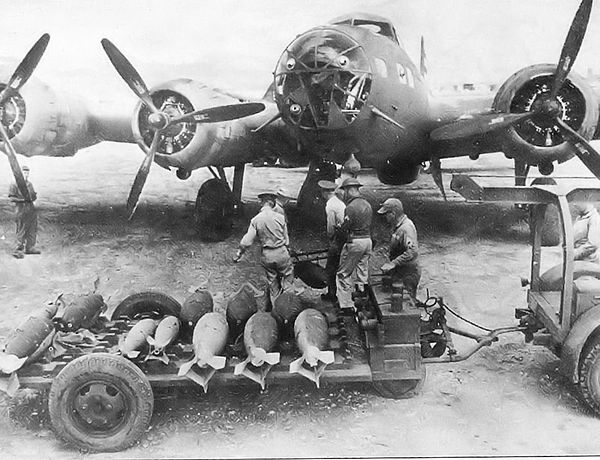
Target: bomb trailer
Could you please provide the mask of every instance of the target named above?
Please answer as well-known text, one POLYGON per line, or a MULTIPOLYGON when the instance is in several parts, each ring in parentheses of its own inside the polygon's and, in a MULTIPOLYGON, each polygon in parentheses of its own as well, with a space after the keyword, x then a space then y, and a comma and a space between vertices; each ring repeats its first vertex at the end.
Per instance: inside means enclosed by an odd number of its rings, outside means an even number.
MULTIPOLYGON (((571 202, 600 201, 600 189, 574 189, 566 193, 553 184, 528 187, 481 187, 466 175, 453 177, 452 188, 470 201, 522 203, 530 208, 532 254, 527 307, 515 310, 518 325, 496 329, 480 336, 448 325, 445 319, 447 308, 441 298, 431 298, 423 304, 415 305, 400 283, 392 283, 384 277, 369 287, 366 297, 356 297, 357 316, 342 317, 323 311, 328 320, 330 340, 326 349, 334 351, 335 360, 326 366, 322 362, 315 368, 304 367, 291 374, 288 366, 298 354, 297 350, 282 347, 280 364, 268 366, 266 380, 269 385, 302 379, 298 373, 318 383, 371 382, 378 393, 388 398, 407 398, 418 392, 424 382, 426 365, 463 361, 483 347, 492 344, 503 333, 524 332, 526 341, 545 345, 560 357, 562 371, 579 387, 585 401, 596 413, 600 413, 600 270, 584 262, 573 262, 573 230, 569 208, 571 202), (550 209, 557 210, 564 243, 562 247, 563 263, 540 274, 544 224, 550 209), (474 340, 473 346, 461 354, 455 349, 452 342, 453 333, 474 340)), ((10 378, 14 382, 18 376, 19 386, 48 391, 49 410, 53 429, 64 440, 82 449, 101 451, 119 451, 134 444, 149 426, 154 404, 153 388, 193 384, 192 380, 177 375, 179 367, 192 356, 191 344, 177 340, 167 351, 169 363, 129 359, 109 352, 133 325, 146 316, 178 315, 182 306, 171 297, 157 293, 139 293, 125 299, 115 310, 112 317, 96 335, 98 342, 93 348, 74 348, 59 358, 49 362, 30 360, 10 378)), ((210 385, 217 391, 219 386, 246 383, 251 381, 233 373, 233 369, 244 357, 229 355, 225 368, 215 373, 210 385)), ((313 263, 324 254, 308 253, 296 255, 297 262, 313 263)))

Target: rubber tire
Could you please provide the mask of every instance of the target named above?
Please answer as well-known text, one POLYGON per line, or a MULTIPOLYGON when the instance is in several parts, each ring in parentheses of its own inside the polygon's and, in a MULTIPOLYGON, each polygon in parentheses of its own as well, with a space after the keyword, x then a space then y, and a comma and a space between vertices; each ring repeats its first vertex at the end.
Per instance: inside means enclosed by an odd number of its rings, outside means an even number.
POLYGON ((600 341, 596 340, 596 342, 590 347, 585 348, 581 357, 581 363, 579 371, 579 380, 578 385, 584 400, 595 413, 600 416, 600 341))
POLYGON ((144 313, 153 313, 153 317, 156 319, 166 316, 175 316, 179 318, 181 310, 181 304, 172 297, 160 292, 150 291, 145 291, 128 296, 118 304, 111 316, 111 320, 115 320, 122 316, 133 320, 136 315, 144 313))
POLYGON ((213 178, 204 182, 199 189, 196 199, 194 213, 194 219, 197 232, 202 240, 214 242, 222 241, 226 239, 231 235, 233 228, 233 220, 235 213, 235 199, 233 194, 228 185, 219 179, 213 178))
POLYGON ((81 449, 93 451, 120 451, 129 447, 139 440, 150 424, 153 411, 154 401, 153 391, 147 378, 139 368, 123 357, 107 353, 95 353, 82 356, 70 362, 64 367, 53 381, 49 395, 49 413, 53 429, 58 436, 65 441, 81 449), (116 432, 108 436, 95 435, 86 431, 84 427, 79 426, 72 420, 71 411, 66 404, 70 397, 70 393, 75 391, 87 382, 101 379, 110 383, 126 396, 131 410, 125 414, 125 424, 116 432))
POLYGON ((372 382, 374 390, 381 396, 385 398, 398 400, 401 399, 409 399, 419 394, 424 384, 426 376, 426 368, 424 364, 421 367, 422 378, 417 380, 375 380, 372 382))

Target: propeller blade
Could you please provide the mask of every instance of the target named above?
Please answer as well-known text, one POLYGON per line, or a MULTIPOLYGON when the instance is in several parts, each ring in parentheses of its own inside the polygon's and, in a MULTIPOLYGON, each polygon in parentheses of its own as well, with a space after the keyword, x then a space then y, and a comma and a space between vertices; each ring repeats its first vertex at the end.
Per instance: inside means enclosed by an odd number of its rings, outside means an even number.
POLYGON ((584 164, 596 177, 600 179, 600 155, 589 143, 586 139, 568 125, 561 119, 557 116, 556 120, 563 130, 562 133, 565 138, 575 149, 575 153, 584 164))
POLYGON ((122 78, 138 97, 153 113, 158 113, 159 111, 155 106, 152 100, 146 85, 139 74, 128 60, 111 41, 105 38, 101 40, 102 47, 108 56, 111 62, 119 74, 122 78))
POLYGON ((26 181, 22 173, 22 169, 17 160, 16 153, 3 124, 0 121, 0 136, 4 143, 5 148, 4 149, 9 161, 10 166, 17 185, 22 197, 27 200, 31 200, 26 181))
POLYGON ((600 155, 583 136, 573 129, 561 119, 557 117, 556 120, 563 130, 562 132, 563 136, 575 149, 575 153, 586 166, 596 177, 600 179, 600 155))
POLYGON ((131 220, 136 209, 143 188, 145 183, 157 149, 161 131, 160 130, 156 130, 150 147, 138 171, 131 189, 127 202, 128 219, 131 220))
POLYGON ((443 141, 459 139, 475 135, 482 135, 494 131, 505 128, 511 125, 522 121, 534 115, 531 111, 524 113, 516 113, 514 114, 500 113, 476 115, 472 118, 460 120, 440 127, 432 131, 430 135, 431 139, 435 141, 443 141))
POLYGON ((168 126, 182 122, 193 123, 211 123, 227 121, 245 117, 261 112, 265 109, 265 105, 261 103, 241 103, 239 104, 227 105, 204 109, 199 110, 185 114, 170 120, 168 126))
POLYGON ((564 43, 558 65, 555 73, 551 91, 551 99, 556 98, 566 79, 576 59, 585 35, 591 12, 593 0, 582 0, 578 10, 574 18, 564 43))

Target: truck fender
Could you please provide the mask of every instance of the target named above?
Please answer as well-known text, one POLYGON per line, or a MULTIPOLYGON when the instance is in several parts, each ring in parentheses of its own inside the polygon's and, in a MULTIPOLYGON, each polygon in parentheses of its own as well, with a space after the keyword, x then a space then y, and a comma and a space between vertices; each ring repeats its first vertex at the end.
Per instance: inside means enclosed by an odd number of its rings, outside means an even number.
POLYGON ((600 326, 600 305, 588 310, 578 317, 568 333, 563 343, 560 356, 561 360, 560 367, 560 371, 574 383, 578 382, 579 365, 582 351, 586 343, 590 337, 600 326))

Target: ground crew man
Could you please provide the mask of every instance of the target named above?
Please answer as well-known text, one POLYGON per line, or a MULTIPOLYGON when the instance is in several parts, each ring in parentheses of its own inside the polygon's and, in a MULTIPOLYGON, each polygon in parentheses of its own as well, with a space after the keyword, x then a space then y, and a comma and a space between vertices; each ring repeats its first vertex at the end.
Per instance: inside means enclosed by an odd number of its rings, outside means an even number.
POLYGON ((265 270, 270 297, 272 302, 283 291, 291 288, 293 281, 293 267, 291 258, 288 250, 289 240, 286 221, 284 216, 274 210, 276 202, 276 193, 267 192, 257 195, 261 201, 261 210, 251 221, 247 232, 240 242, 238 250, 233 262, 238 262, 244 253, 253 243, 257 236, 262 248, 261 263, 265 270))
POLYGON ((39 250, 35 249, 38 225, 37 212, 33 203, 37 198, 33 185, 28 181, 29 173, 29 166, 23 165, 22 169, 29 193, 29 199, 23 197, 16 183, 10 184, 8 196, 10 200, 15 204, 16 218, 16 227, 17 245, 13 255, 15 258, 22 259, 25 254, 40 254, 39 250))
POLYGON ((356 178, 346 178, 339 187, 343 190, 346 204, 344 220, 342 231, 347 235, 340 256, 339 266, 336 279, 337 285, 337 298, 342 312, 354 312, 354 306, 352 298, 352 282, 353 274, 356 273, 357 283, 357 289, 359 293, 364 292, 364 287, 368 282, 368 264, 372 249, 371 231, 372 209, 369 203, 361 197, 359 189, 362 185, 356 178))
POLYGON ((580 208, 580 213, 577 217, 573 225, 575 250, 574 253, 574 259, 592 262, 596 263, 600 263, 600 258, 598 252, 598 248, 600 248, 600 215, 592 203, 585 203, 580 208))
POLYGON ((345 243, 345 239, 341 229, 344 221, 345 209, 346 207, 343 201, 339 199, 335 192, 337 188, 336 183, 326 180, 322 180, 317 183, 322 190, 322 195, 326 203, 325 207, 326 217, 326 227, 329 244, 327 260, 325 270, 327 276, 328 292, 320 296, 324 300, 333 302, 337 299, 336 276, 338 270, 341 250, 345 243))
POLYGON ((418 245, 416 228, 414 224, 404 212, 403 205, 401 201, 395 198, 390 198, 386 200, 378 211, 378 213, 384 215, 388 223, 392 228, 392 232, 389 251, 389 256, 390 262, 384 264, 380 269, 385 273, 390 273, 393 279, 402 281, 405 287, 413 298, 416 299, 417 290, 421 275, 421 269, 418 262, 418 245))

